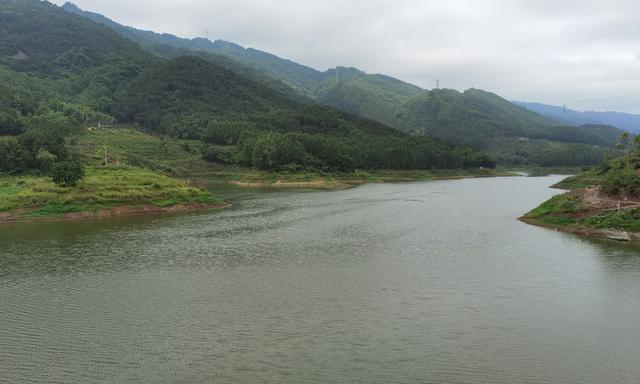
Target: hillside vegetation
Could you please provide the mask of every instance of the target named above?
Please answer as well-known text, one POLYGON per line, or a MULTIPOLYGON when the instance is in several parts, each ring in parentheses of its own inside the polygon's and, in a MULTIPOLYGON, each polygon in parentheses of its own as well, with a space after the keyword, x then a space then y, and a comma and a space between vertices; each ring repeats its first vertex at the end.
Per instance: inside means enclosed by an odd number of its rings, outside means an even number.
POLYGON ((132 208, 138 207, 143 211, 150 211, 177 206, 195 205, 206 207, 220 202, 209 193, 197 188, 192 188, 181 182, 151 171, 128 167, 111 167, 107 168, 89 167, 84 180, 77 187, 63 187, 55 185, 48 178, 32 176, 19 176, 0 179, 0 220, 46 217, 51 217, 74 213, 95 214, 111 209, 126 206, 132 208))
POLYGON ((183 55, 187 52, 193 53, 202 52, 213 54, 229 58, 235 62, 257 70, 287 84, 302 94, 310 96, 324 78, 323 73, 309 67, 276 56, 265 52, 250 48, 245 48, 237 44, 220 40, 212 41, 202 38, 187 39, 168 34, 140 30, 119 24, 99 14, 82 10, 71 3, 64 3, 63 8, 67 11, 87 18, 93 21, 104 25, 129 39, 138 43, 147 49, 162 55, 174 56, 177 48, 183 55))
POLYGON ((535 224, 554 227, 565 231, 622 240, 640 240, 640 138, 631 143, 628 136, 623 136, 620 145, 624 152, 624 156, 606 161, 593 169, 565 180, 554 187, 571 190, 569 192, 554 197, 526 215, 523 220, 535 224))

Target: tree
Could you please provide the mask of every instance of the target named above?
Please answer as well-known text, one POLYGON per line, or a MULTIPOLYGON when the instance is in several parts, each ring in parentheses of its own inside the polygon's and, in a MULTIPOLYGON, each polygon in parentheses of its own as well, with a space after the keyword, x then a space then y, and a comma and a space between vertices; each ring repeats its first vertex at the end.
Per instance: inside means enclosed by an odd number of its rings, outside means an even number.
POLYGON ((38 165, 38 168, 45 173, 49 172, 56 160, 56 156, 45 149, 40 147, 37 154, 35 159, 38 165))
POLYGON ((69 161, 64 161, 54 164, 51 171, 51 177, 53 182, 57 185, 63 187, 73 187, 77 185, 77 183, 83 179, 85 174, 82 164, 78 161, 71 160, 69 161))
POLYGON ((617 146, 619 150, 623 152, 625 159, 626 164, 625 166, 625 170, 628 171, 629 170, 630 156, 633 148, 632 145, 631 139, 629 133, 626 132, 621 135, 617 146))
POLYGON ((31 159, 29 154, 20 144, 16 138, 12 137, 4 138, 0 137, 0 173, 18 173, 27 170, 31 159))
POLYGON ((0 136, 7 135, 15 136, 20 134, 23 130, 22 126, 20 122, 16 116, 1 112, 0 113, 0 136))
POLYGON ((256 140, 253 144, 251 161, 252 165, 260 169, 271 170, 275 170, 294 165, 304 166, 308 163, 309 155, 305 150, 304 146, 290 136, 273 133, 267 133, 256 140))
POLYGON ((35 160, 38 153, 42 147, 52 154, 56 156, 57 160, 66 160, 70 155, 63 136, 56 132, 46 130, 34 129, 26 132, 18 137, 18 140, 24 149, 29 152, 34 164, 31 165, 32 168, 38 168, 38 164, 35 160))

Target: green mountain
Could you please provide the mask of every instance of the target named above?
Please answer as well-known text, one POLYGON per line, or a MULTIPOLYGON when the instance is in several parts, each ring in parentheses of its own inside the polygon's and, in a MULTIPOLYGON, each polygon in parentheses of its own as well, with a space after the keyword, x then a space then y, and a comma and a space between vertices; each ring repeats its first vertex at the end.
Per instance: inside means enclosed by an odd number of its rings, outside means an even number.
POLYGON ((453 142, 466 143, 481 143, 487 140, 500 137, 538 139, 569 143, 579 143, 604 146, 613 146, 623 132, 613 127, 601 126, 591 126, 577 127, 559 124, 524 108, 511 103, 495 94, 477 89, 471 89, 464 92, 444 89, 436 89, 415 98, 405 105, 402 114, 402 124, 405 130, 412 130, 416 133, 437 137, 453 142))
POLYGON ((211 161, 244 165, 270 170, 288 169, 345 170, 383 168, 402 168, 415 169, 493 166, 494 160, 486 154, 427 138, 414 138, 377 122, 348 114, 329 106, 315 104, 289 87, 230 59, 203 52, 182 56, 183 48, 173 47, 165 57, 142 47, 105 26, 38 0, 0 1, 2 44, 0 51, 0 83, 4 94, 0 99, 0 165, 0 172, 47 171, 53 163, 73 157, 72 143, 87 132, 84 128, 100 123, 134 124, 139 129, 154 134, 198 141, 203 158, 211 161))
POLYGON ((0 82, 5 85, 14 100, 24 104, 22 108, 32 108, 44 100, 55 98, 83 104, 109 114, 116 114, 115 104, 118 91, 138 75, 145 66, 158 62, 158 57, 143 50, 136 44, 103 27, 85 19, 76 17, 51 4, 33 0, 0 1, 0 21, 2 36, 0 40, 0 82))
POLYGON ((317 100, 347 112, 375 120, 396 128, 400 127, 398 112, 407 102, 427 92, 418 87, 384 75, 369 75, 355 68, 337 67, 326 72, 325 78, 313 95, 317 100))
POLYGON ((214 55, 205 58, 216 61, 215 57, 224 57, 269 76, 293 88, 301 94, 318 100, 347 112, 379 121, 388 125, 395 122, 395 109, 408 99, 424 92, 421 88, 384 75, 370 75, 354 68, 339 67, 322 72, 269 53, 250 48, 245 48, 237 44, 220 40, 212 41, 202 38, 187 39, 168 34, 163 34, 141 30, 119 24, 99 14, 82 10, 73 4, 68 2, 63 5, 63 9, 104 25, 159 55, 171 57, 188 52, 195 54, 209 53, 214 55))
POLYGON ((201 39, 184 39, 171 35, 139 30, 116 23, 99 14, 83 11, 68 2, 64 7, 67 11, 80 15, 102 24, 140 44, 148 50, 164 57, 176 57, 188 51, 214 63, 226 58, 226 68, 238 72, 244 76, 251 76, 266 86, 277 89, 300 101, 312 99, 345 112, 379 122, 409 134, 433 137, 455 143, 468 145, 492 151, 502 162, 520 164, 557 162, 564 165, 594 164, 599 162, 605 152, 614 145, 622 132, 609 126, 593 125, 575 127, 555 121, 517 106, 494 94, 474 89, 463 92, 437 89, 430 91, 384 75, 371 75, 354 68, 338 67, 322 72, 258 50, 244 48, 234 43, 201 39))
POLYGON ((226 57, 254 69, 267 74, 273 78, 279 80, 295 89, 302 94, 309 96, 317 88, 324 77, 323 73, 316 70, 256 49, 246 48, 233 43, 220 40, 212 41, 202 38, 187 39, 168 34, 161 34, 149 31, 140 30, 119 24, 99 14, 85 11, 68 2, 61 7, 69 12, 80 15, 97 23, 102 24, 144 47, 157 53, 171 53, 171 48, 194 52, 204 52, 226 57))
POLYGON ((499 162, 515 165, 536 164, 546 166, 563 165, 598 164, 615 146, 623 131, 610 126, 588 125, 578 127, 559 124, 524 108, 511 103, 495 94, 475 89, 460 92, 453 90, 437 89, 413 99, 403 107, 400 120, 404 131, 430 136, 454 143, 471 145, 488 151, 496 156, 499 162))
POLYGON ((0 63, 16 70, 50 74, 81 70, 100 66, 104 63, 125 59, 133 63, 139 63, 149 59, 149 55, 139 49, 135 43, 121 38, 106 28, 96 28, 94 24, 87 20, 75 19, 71 22, 67 21, 69 17, 64 11, 56 7, 44 6, 33 1, 5 1, 0 2, 3 11, 0 15, 0 22, 2 26, 2 39, 0 39, 0 63))

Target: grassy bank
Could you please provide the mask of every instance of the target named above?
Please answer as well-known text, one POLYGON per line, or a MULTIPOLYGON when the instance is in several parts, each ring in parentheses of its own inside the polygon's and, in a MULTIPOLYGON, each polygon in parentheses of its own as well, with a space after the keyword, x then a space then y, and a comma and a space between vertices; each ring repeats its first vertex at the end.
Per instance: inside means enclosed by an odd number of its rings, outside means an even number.
POLYGON ((602 186, 608 173, 594 169, 572 177, 568 178, 552 187, 570 190, 567 193, 555 196, 521 218, 524 222, 567 232, 626 241, 635 241, 640 240, 640 198, 626 195, 608 195, 602 191, 602 186))
MULTIPOLYGON (((9 177, 0 178, 0 219, 9 220, 24 218, 46 218, 81 213, 98 214, 102 211, 125 207, 135 207, 149 211, 160 211, 178 207, 205 207, 221 203, 211 194, 198 188, 193 188, 182 182, 155 172, 138 168, 121 166, 105 168, 87 167, 85 179, 75 187, 58 187, 47 178, 31 176, 9 177)), ((135 208, 128 211, 135 214, 135 208)))

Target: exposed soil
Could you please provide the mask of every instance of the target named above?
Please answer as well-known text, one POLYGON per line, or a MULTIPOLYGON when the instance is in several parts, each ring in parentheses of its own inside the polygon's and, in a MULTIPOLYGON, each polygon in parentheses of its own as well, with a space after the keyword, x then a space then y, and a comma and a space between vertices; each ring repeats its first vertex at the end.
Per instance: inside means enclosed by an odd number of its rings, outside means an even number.
POLYGON ((586 215, 587 216, 612 210, 631 208, 640 207, 640 198, 636 197, 614 196, 609 196, 601 192, 599 187, 592 187, 572 192, 580 197, 581 201, 587 206, 586 215))

